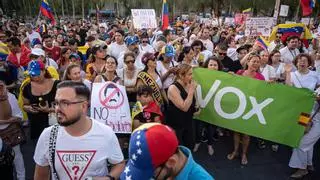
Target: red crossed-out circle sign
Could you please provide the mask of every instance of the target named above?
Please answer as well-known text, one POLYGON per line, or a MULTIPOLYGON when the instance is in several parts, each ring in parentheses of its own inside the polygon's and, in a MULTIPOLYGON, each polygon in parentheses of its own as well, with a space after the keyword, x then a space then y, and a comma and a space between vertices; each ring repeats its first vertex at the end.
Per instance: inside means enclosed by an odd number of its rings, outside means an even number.
POLYGON ((99 91, 99 99, 101 104, 105 107, 109 109, 116 109, 123 105, 124 101, 124 96, 120 89, 114 83, 110 82, 111 83, 106 83, 99 91), (116 99, 115 96, 118 96, 119 93, 119 96, 118 101, 114 104, 110 104, 110 100, 112 99, 116 99), (105 94, 107 88, 113 89, 114 90, 110 92, 112 93, 105 94), (108 87, 108 86, 112 86, 113 87, 108 87))

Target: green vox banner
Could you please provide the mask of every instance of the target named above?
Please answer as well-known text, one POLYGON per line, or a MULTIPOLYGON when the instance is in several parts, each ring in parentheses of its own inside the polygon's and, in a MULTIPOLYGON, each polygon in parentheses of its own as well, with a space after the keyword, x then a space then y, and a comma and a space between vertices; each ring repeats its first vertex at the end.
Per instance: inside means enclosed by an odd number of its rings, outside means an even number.
POLYGON ((202 109, 201 113, 197 118, 212 124, 246 134, 293 147, 297 147, 304 132, 305 127, 299 124, 298 121, 301 113, 310 113, 314 103, 314 96, 312 92, 306 89, 300 89, 280 84, 272 84, 242 76, 232 75, 227 73, 209 70, 208 69, 196 68, 193 73, 194 79, 200 84, 197 88, 197 99, 202 109))

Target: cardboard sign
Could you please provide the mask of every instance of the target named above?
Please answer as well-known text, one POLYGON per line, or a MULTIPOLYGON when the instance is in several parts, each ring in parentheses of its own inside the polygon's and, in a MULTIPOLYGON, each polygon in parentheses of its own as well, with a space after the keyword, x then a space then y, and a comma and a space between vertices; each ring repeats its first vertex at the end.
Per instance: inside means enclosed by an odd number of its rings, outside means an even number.
POLYGON ((157 28, 156 14, 154 9, 131 9, 131 10, 133 21, 134 28, 139 29, 157 28))
POLYGON ((112 128, 115 133, 131 133, 131 121, 130 108, 126 92, 124 86, 119 85, 112 82, 106 82, 104 83, 93 83, 92 91, 91 106, 91 118, 95 119, 104 124, 108 125, 112 128))
POLYGON ((247 18, 246 22, 246 26, 245 35, 248 36, 269 36, 272 31, 272 28, 275 24, 275 18, 265 17, 261 17, 263 18, 247 18))

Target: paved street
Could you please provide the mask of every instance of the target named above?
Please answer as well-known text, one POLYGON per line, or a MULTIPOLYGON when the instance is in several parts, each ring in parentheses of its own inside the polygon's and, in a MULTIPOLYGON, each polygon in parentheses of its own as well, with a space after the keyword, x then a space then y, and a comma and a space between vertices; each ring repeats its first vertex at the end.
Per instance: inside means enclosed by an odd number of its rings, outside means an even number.
MULTIPOLYGON (((280 146, 278 152, 272 152, 270 148, 270 144, 268 144, 267 148, 263 150, 258 149, 256 145, 256 139, 252 139, 248 156, 249 164, 244 167, 240 165, 240 159, 229 161, 226 157, 228 153, 232 150, 232 137, 222 137, 219 141, 214 143, 215 154, 211 157, 206 153, 206 145, 202 144, 198 152, 194 154, 194 158, 202 165, 218 180, 234 180, 232 179, 241 180, 283 180, 290 179, 289 177, 292 171, 288 166, 288 162, 291 154, 291 148, 284 146, 280 146)), ((30 141, 22 146, 26 166, 27 178, 29 180, 33 179, 34 163, 32 159, 35 143, 30 141)), ((320 180, 320 143, 318 142, 314 151, 314 163, 316 171, 313 173, 305 177, 304 180, 320 180)))

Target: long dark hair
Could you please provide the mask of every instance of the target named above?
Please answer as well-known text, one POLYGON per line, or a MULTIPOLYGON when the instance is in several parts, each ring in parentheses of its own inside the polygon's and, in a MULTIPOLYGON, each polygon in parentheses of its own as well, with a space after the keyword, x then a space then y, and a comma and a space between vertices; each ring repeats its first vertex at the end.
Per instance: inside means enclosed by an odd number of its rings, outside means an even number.
POLYGON ((223 66, 222 62, 215 56, 213 56, 209 57, 204 63, 203 66, 204 68, 208 68, 208 66, 211 60, 212 61, 216 61, 218 65, 218 71, 222 71, 224 67, 223 66))
POLYGON ((278 53, 281 54, 280 51, 276 50, 273 50, 269 55, 268 61, 268 65, 272 65, 272 57, 276 54, 278 53))
POLYGON ((180 54, 179 54, 177 62, 182 62, 184 59, 186 54, 188 54, 192 49, 192 47, 190 46, 185 46, 180 54))

